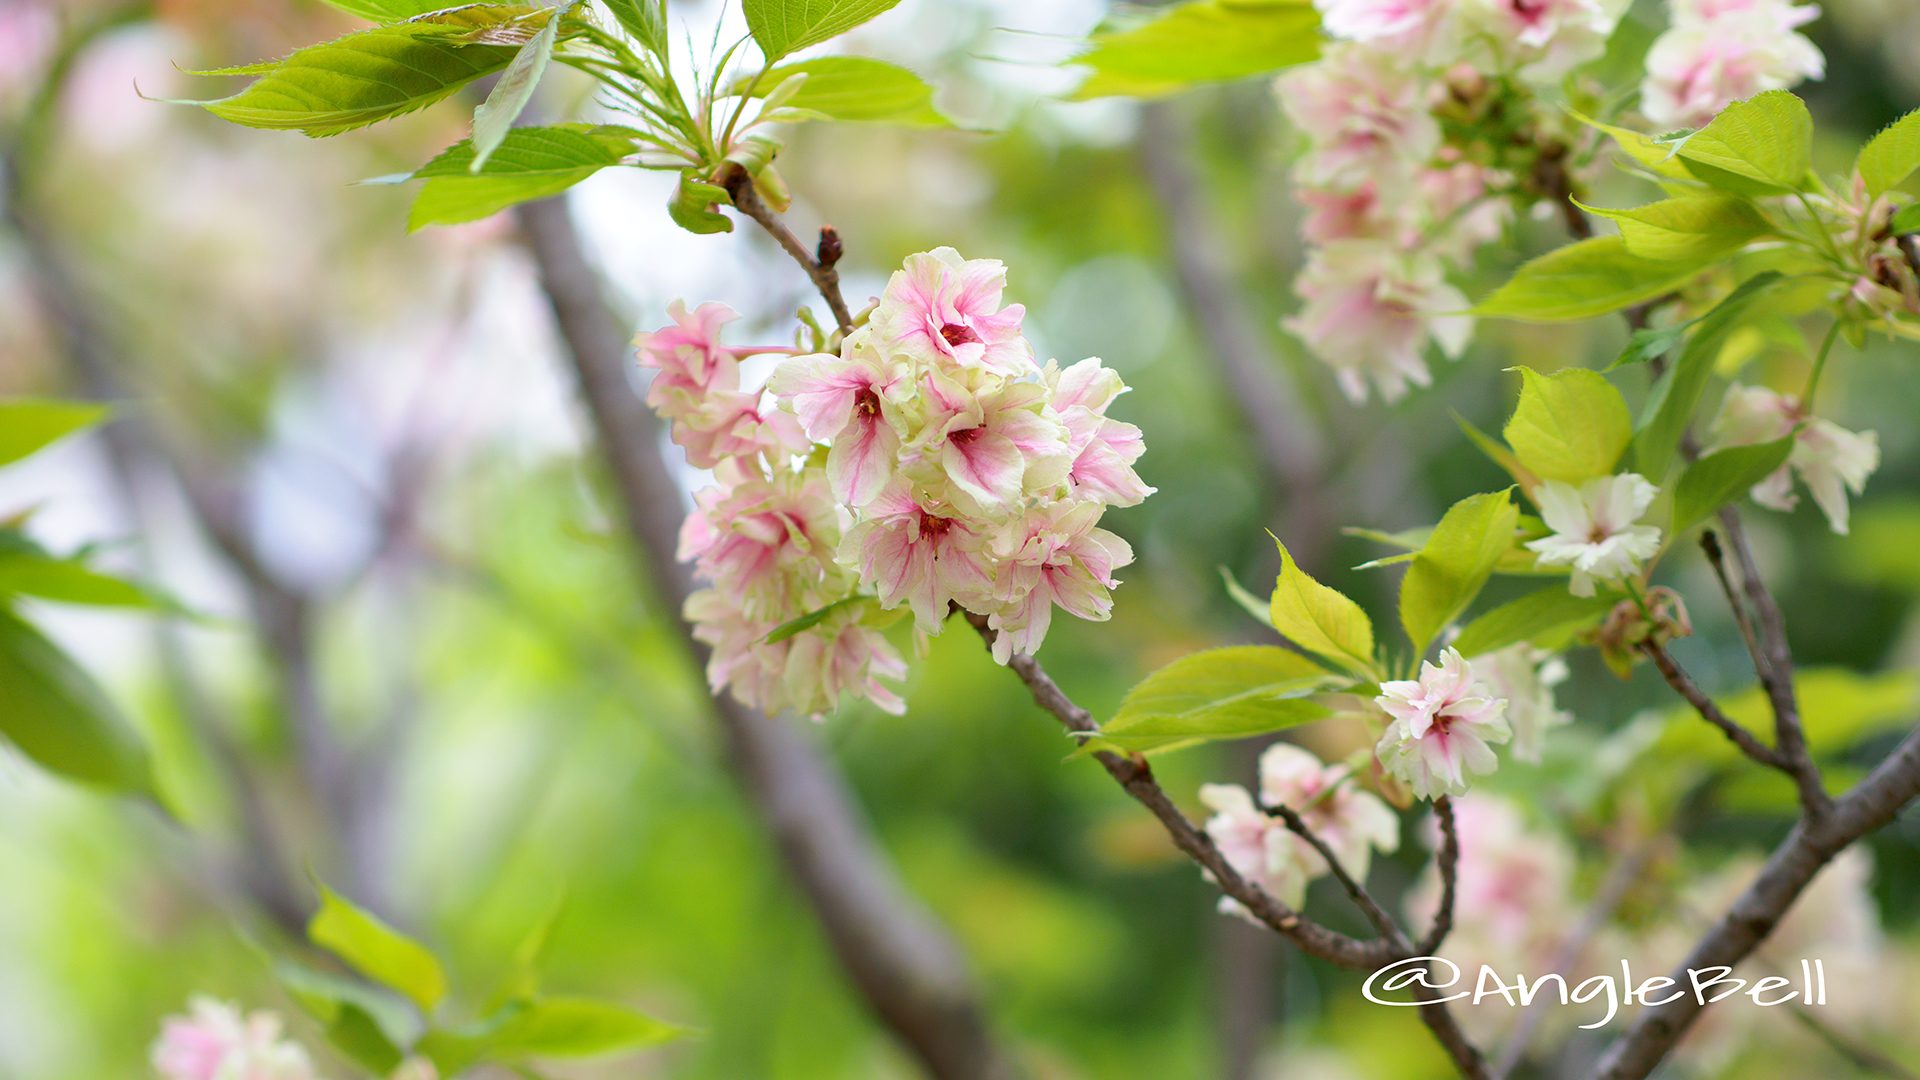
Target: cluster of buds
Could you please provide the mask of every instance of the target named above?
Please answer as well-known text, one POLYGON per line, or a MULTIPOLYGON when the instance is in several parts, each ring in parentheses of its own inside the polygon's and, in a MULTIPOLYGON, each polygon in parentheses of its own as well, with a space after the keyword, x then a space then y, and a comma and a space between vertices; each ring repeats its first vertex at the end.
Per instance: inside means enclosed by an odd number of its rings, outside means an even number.
POLYGON ((755 707, 822 715, 847 698, 863 697, 895 713, 905 706, 883 680, 904 676, 905 663, 879 631, 896 615, 910 612, 920 635, 938 634, 953 606, 988 617, 998 661, 1039 648, 1056 607, 1089 621, 1108 618, 1115 571, 1132 561, 1130 546, 1098 525, 1107 507, 1136 505, 1152 492, 1132 468, 1144 449, 1140 429, 1106 415, 1126 386, 1096 359, 1040 366, 1022 330, 1024 309, 1001 303, 1005 270, 997 260, 967 260, 946 247, 909 257, 861 324, 839 340, 837 351, 789 356, 759 391, 741 390, 738 360, 745 354, 796 350, 729 350, 718 341, 725 308, 674 309, 676 325, 639 338, 641 363, 658 371, 649 397, 695 465, 712 468, 718 485, 702 492, 683 530, 680 558, 693 560, 705 587, 686 604, 697 636, 713 647, 709 679, 755 707))
POLYGON ((1824 57, 1815 44, 1796 29, 1820 16, 1817 5, 1797 6, 1793 0, 1670 0, 1671 27, 1657 38, 1647 56, 1647 74, 1641 89, 1641 110, 1651 124, 1667 130, 1702 126, 1729 103, 1769 90, 1784 89, 1824 75, 1824 57))

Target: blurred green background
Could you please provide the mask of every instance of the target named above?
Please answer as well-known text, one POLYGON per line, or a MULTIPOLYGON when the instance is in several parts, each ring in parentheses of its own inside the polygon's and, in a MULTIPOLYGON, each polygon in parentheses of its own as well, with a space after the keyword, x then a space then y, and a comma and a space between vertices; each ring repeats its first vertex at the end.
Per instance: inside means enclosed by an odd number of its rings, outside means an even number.
MULTIPOLYGON (((724 769, 673 619, 635 581, 528 263, 506 221, 406 236, 404 191, 352 182, 413 167, 460 134, 462 111, 444 108, 326 143, 239 130, 193 110, 142 100, 202 94, 179 70, 280 54, 352 24, 306 0, 174 0, 151 6, 73 55, 49 141, 33 159, 34 223, 55 242, 112 349, 120 412, 170 450, 118 471, 97 434, 0 475, 0 516, 38 506, 30 532, 62 551, 90 542, 205 615, 189 621, 46 607, 33 612, 96 671, 157 748, 167 788, 206 834, 233 839, 238 817, 194 728, 210 718, 242 748, 297 860, 435 943, 463 986, 487 986, 524 930, 565 895, 547 966, 552 986, 622 998, 705 1033, 627 1064, 553 1075, 814 1078, 913 1074, 854 998, 724 769), (344 816, 312 799, 291 714, 310 706, 365 767, 344 816), (258 561, 251 583, 190 510, 183 481, 229 511, 234 536, 258 561), (260 633, 260 583, 298 607, 289 631, 260 633)), ((1432 522, 1452 499, 1504 483, 1494 466, 1467 450, 1447 410, 1494 429, 1510 407, 1514 366, 1603 365, 1625 338, 1617 319, 1551 329, 1485 324, 1465 360, 1436 368, 1437 388, 1393 407, 1352 407, 1278 326, 1301 255, 1285 176, 1288 133, 1264 84, 1239 84, 1164 105, 1174 140, 1143 148, 1136 105, 1047 101, 1073 81, 1051 68, 1105 12, 1097 1, 908 0, 846 43, 928 74, 948 111, 994 134, 835 127, 797 132, 783 163, 800 222, 833 221, 846 239, 850 297, 872 296, 902 255, 941 244, 1004 261, 1042 356, 1103 356, 1135 389, 1114 411, 1147 432, 1141 472, 1160 494, 1107 520, 1138 552, 1108 626, 1058 621, 1042 659, 1076 698, 1101 715, 1147 670, 1196 647, 1262 638, 1221 587, 1221 567, 1260 592, 1276 568, 1267 528, 1293 543, 1289 507, 1172 274, 1167 206, 1142 172, 1143 151, 1177 157, 1269 354, 1328 447, 1337 521, 1396 529, 1432 522)), ((1214 892, 1096 767, 1061 763, 1070 745, 969 634, 947 634, 913 670, 904 719, 851 708, 810 732, 844 768, 907 883, 954 929, 980 975, 996 1022, 1049 1077, 1444 1076, 1413 1018, 1360 1001, 1356 977, 1290 956, 1213 912, 1214 892)), ((195 992, 285 1008, 198 855, 148 812, 52 781, 11 755, 0 759, 0 1080, 140 1077, 156 1022, 195 992)), ((1871 672, 1920 662, 1920 457, 1912 348, 1876 343, 1832 369, 1824 408, 1848 428, 1877 430, 1885 458, 1843 541, 1813 512, 1750 515, 1803 663, 1871 672)), ((685 235, 662 214, 669 178, 621 171, 580 188, 574 213, 635 327, 660 323, 670 299, 728 301, 761 336, 784 337, 807 283, 759 237, 685 235)), ((1811 32, 1829 57, 1829 80, 1807 87, 1829 167, 1920 98, 1920 9, 1901 0, 1834 0, 1811 32)), ((13 232, 0 232, 0 394, 87 395, 38 274, 13 232)), ((1622 685, 1584 656, 1560 699, 1580 720, 1543 773, 1510 766, 1494 782, 1550 812, 1608 734, 1668 698, 1649 674, 1622 685)), ((108 4, 0 0, 0 112, 13 124, 32 107, 63 28, 85 24, 108 4)), ((1910 819, 1874 841, 1889 990, 1911 1003, 1920 831, 1910 819)), ((1689 803, 1683 830, 1705 863, 1777 837, 1788 803, 1709 790, 1689 803)), ((1690 597, 1701 634, 1678 651, 1709 689, 1745 686, 1745 658, 1698 559, 1675 558, 1668 579, 1690 597)), ((1183 801, 1206 779, 1251 779, 1247 754, 1214 747, 1166 759, 1159 775, 1183 801)), ((1391 579, 1343 570, 1379 552, 1339 538, 1316 553, 1313 572, 1383 609, 1391 579)), ((1846 1075, 1816 1039, 1797 1035, 1733 1076, 1846 1075)), ((1393 896, 1417 876, 1426 849, 1412 839, 1374 877, 1393 896)), ((1337 896, 1316 892, 1312 907, 1334 926, 1362 929, 1337 896)), ((1601 830, 1602 799, 1568 811, 1583 845, 1601 830)), ((1515 253, 1490 249, 1468 292, 1497 281, 1515 253)), ((1517 231, 1522 249, 1558 243, 1549 220, 1517 231)), ((1775 346, 1752 362, 1787 373, 1805 360, 1775 346)), ((717 5, 673 4, 697 28, 717 5)), ((585 89, 557 78, 547 109, 585 89)))

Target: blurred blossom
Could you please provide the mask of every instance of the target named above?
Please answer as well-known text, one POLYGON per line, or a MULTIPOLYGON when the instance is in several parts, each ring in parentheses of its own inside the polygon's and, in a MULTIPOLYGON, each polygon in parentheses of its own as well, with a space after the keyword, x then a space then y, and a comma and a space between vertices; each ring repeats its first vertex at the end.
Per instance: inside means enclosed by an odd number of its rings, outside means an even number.
POLYGON ((1458 313, 1470 305, 1461 291, 1446 283, 1440 263, 1428 253, 1398 250, 1383 241, 1343 239, 1315 250, 1294 284, 1306 304, 1284 324, 1333 368, 1343 391, 1355 402, 1364 400, 1371 384, 1388 403, 1401 399, 1410 386, 1427 386, 1432 381, 1423 356, 1428 344, 1433 342, 1449 357, 1459 356, 1471 332, 1472 319, 1458 313))
POLYGON ((1654 125, 1668 129, 1701 127, 1729 103, 1767 90, 1792 88, 1804 80, 1823 78, 1826 60, 1818 48, 1796 28, 1819 17, 1820 9, 1814 5, 1798 6, 1790 0, 1672 0, 1672 27, 1657 38, 1647 57, 1648 74, 1642 88, 1641 110, 1654 125))
POLYGON ((1829 421, 1807 415, 1796 398, 1776 393, 1763 387, 1732 386, 1711 429, 1711 449, 1768 442, 1792 435, 1794 443, 1786 463, 1750 490, 1756 504, 1788 512, 1798 504, 1791 480, 1796 475, 1805 484, 1836 534, 1845 535, 1849 529, 1849 491, 1858 496, 1881 460, 1876 432, 1853 433, 1829 421))
POLYGON ((1573 715, 1556 704, 1554 688, 1569 677, 1568 667, 1561 657, 1525 643, 1521 643, 1475 658, 1474 669, 1485 681, 1492 694, 1507 701, 1506 718, 1513 730, 1512 753, 1516 760, 1536 764, 1542 760, 1546 731, 1572 723, 1573 715))
POLYGON ((283 1036, 281 1017, 271 1012, 259 1011, 244 1015, 237 1007, 202 996, 191 1001, 189 1014, 167 1018, 151 1053, 151 1063, 163 1080, 316 1080, 317 1075, 305 1049, 283 1036))

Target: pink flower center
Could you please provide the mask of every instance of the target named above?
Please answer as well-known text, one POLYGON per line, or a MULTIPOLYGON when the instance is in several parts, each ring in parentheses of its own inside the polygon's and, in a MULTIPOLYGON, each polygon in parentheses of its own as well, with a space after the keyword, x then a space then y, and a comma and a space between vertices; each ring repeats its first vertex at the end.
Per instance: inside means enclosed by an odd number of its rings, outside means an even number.
POLYGON ((923 518, 920 524, 920 529, 923 539, 930 541, 937 542, 944 538, 953 523, 950 519, 928 515, 923 518))
POLYGON ((976 343, 981 340, 969 326, 955 323, 949 323, 942 326, 940 334, 950 347, 957 347, 964 344, 976 343))
POLYGON ((976 440, 983 432, 983 428, 973 427, 953 432, 949 437, 950 441, 961 446, 965 446, 976 440))
POLYGON ((880 411, 880 402, 878 396, 871 387, 862 387, 855 394, 855 407, 857 412, 865 416, 876 416, 880 411))

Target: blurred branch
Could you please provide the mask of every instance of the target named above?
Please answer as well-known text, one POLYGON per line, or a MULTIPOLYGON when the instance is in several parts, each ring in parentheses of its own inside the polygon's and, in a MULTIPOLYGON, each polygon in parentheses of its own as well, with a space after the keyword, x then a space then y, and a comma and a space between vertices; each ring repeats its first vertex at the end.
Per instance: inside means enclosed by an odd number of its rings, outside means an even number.
MULTIPOLYGON (((916 1055, 934 1077, 997 1078, 1015 1074, 1011 1060, 990 1034, 984 1008, 963 958, 942 927, 900 883, 853 804, 844 781, 795 726, 717 695, 713 707, 735 776, 824 931, 833 952, 872 1012, 916 1055)), ((660 602, 674 612, 694 589, 689 569, 673 559, 683 499, 661 453, 662 430, 627 381, 629 347, 603 296, 599 276, 588 262, 563 200, 526 205, 516 210, 616 489, 636 568, 660 602)), ((708 649, 683 630, 681 640, 698 668, 705 668, 708 649)))

